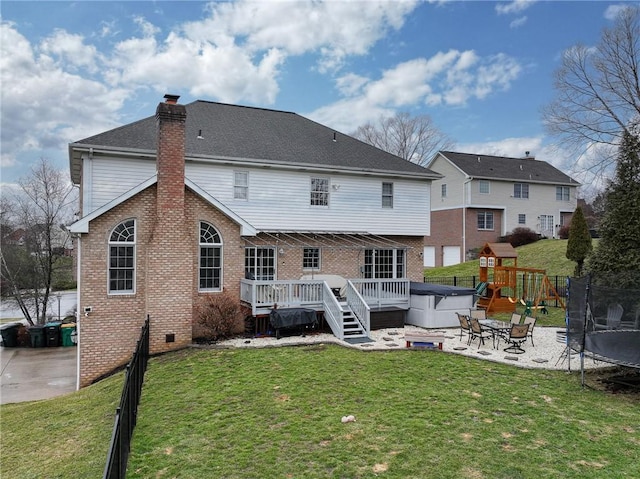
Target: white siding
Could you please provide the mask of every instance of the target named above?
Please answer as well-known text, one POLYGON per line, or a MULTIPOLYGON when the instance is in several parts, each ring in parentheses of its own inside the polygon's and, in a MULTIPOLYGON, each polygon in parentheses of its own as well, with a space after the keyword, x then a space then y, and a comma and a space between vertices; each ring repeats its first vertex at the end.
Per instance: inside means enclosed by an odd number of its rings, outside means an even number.
POLYGON ((90 196, 86 199, 89 203, 85 205, 85 214, 89 213, 130 190, 151 177, 156 173, 156 164, 154 159, 131 159, 101 158, 84 159, 84 162, 91 162, 90 168, 84 170, 90 172, 91 181, 90 196))
POLYGON ((430 186, 428 181, 402 180, 368 176, 359 177, 354 175, 313 173, 301 171, 278 170, 270 168, 253 169, 235 168, 231 166, 187 163, 187 175, 192 181, 233 210, 259 230, 364 231, 376 234, 415 235, 429 235, 430 212, 429 205, 430 186), (310 180, 313 176, 329 178, 329 207, 310 206, 310 180), (249 172, 249 191, 247 200, 233 200, 233 172, 240 169, 249 172), (393 182, 393 209, 382 208, 382 181, 393 182))
MULTIPOLYGON (((273 168, 251 168, 196 162, 187 162, 185 170, 186 177, 259 230, 318 231, 345 232, 367 232, 375 234, 410 235, 430 235, 430 182, 426 180, 400 179, 370 176, 312 173, 304 171, 281 170, 273 168), (310 207, 310 180, 311 176, 329 178, 329 207, 310 207), (233 198, 233 171, 247 171, 249 185, 248 200, 237 200, 233 198), (393 182, 393 208, 382 208, 382 182, 393 182)), ((156 173, 156 162, 152 159, 126 159, 95 157, 91 160, 86 159, 84 185, 91 194, 85 195, 85 215, 127 192, 156 173)))

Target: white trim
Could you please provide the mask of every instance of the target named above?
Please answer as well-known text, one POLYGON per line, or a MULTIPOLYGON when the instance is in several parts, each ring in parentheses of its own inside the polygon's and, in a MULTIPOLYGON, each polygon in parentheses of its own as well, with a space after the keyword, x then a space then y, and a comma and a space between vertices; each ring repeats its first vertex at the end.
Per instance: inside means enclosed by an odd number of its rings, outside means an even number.
POLYGON ((89 223, 93 220, 141 192, 142 191, 157 182, 157 173, 151 177, 128 191, 87 215, 71 225, 68 228, 71 233, 89 233, 89 223))
POLYGON ((212 196, 188 178, 185 178, 185 185, 203 198, 216 208, 236 222, 241 228, 241 236, 257 236, 257 230, 248 222, 228 207, 212 196))
MULTIPOLYGON (((89 233, 89 223, 93 220, 141 192, 145 189, 157 183, 157 173, 151 177, 103 206, 93 211, 68 227, 71 233, 89 233)), ((255 228, 232 210, 209 194, 190 179, 185 178, 185 185, 208 202, 241 226, 241 236, 254 236, 258 233, 255 228)))

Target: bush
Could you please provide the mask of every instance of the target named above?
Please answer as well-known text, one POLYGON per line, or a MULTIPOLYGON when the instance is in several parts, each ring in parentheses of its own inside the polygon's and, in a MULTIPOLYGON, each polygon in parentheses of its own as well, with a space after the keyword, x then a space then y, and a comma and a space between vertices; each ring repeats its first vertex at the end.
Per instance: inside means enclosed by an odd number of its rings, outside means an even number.
POLYGON ((533 243, 540 239, 538 234, 532 230, 528 228, 524 227, 517 227, 513 231, 502 238, 504 241, 510 243, 513 247, 517 247, 533 243))
POLYGON ((226 291, 220 293, 214 293, 203 296, 200 302, 196 307, 196 322, 199 330, 196 336, 209 340, 217 341, 216 340, 228 338, 240 332, 244 331, 244 322, 240 304, 238 300, 226 291))
POLYGON ((558 231, 558 235, 560 239, 565 239, 565 240, 569 238, 570 225, 562 225, 558 231))

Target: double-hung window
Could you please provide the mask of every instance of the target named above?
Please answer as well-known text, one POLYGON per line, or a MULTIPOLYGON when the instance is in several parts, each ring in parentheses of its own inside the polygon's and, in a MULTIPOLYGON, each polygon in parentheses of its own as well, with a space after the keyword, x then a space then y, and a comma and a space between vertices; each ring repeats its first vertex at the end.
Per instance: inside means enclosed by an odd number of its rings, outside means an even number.
POLYGON ((303 270, 320 270, 320 249, 315 247, 303 248, 303 270))
POLYGON ((570 199, 570 191, 568 186, 557 186, 556 189, 556 200, 559 201, 569 201, 570 199))
POLYGON ((310 183, 310 206, 329 206, 329 178, 312 177, 310 183))
POLYGON ((526 214, 518 214, 518 224, 522 225, 526 224, 526 214))
POLYGON ((477 224, 478 230, 494 230, 494 216, 492 212, 481 211, 477 213, 477 224))
POLYGON ((241 200, 248 200, 249 181, 248 176, 248 172, 242 171, 234 171, 234 199, 241 200))
POLYGON ((490 192, 490 182, 487 180, 479 180, 478 187, 480 195, 481 194, 489 194, 490 192))
POLYGON ((405 278, 405 251, 402 249, 369 249, 365 250, 364 261, 364 278, 373 278, 382 279, 401 278, 405 278))
POLYGON ((135 226, 135 219, 129 219, 117 225, 112 231, 109 238, 109 258, 108 281, 108 288, 109 294, 131 294, 135 292, 135 247, 136 243, 135 226))
POLYGON ((221 238, 218 232, 211 224, 204 222, 200 222, 199 245, 199 291, 222 291, 222 243, 221 238))
POLYGON ((514 192, 513 196, 516 198, 527 199, 529 198, 529 184, 525 183, 515 183, 514 186, 514 192))
POLYGON ((389 182, 382 182, 382 208, 393 208, 393 183, 389 182))
POLYGON ((247 247, 245 250, 245 276, 257 280, 275 280, 276 273, 275 248, 271 247, 247 247))
POLYGON ((447 196, 447 184, 442 184, 441 187, 441 198, 446 198, 447 196))

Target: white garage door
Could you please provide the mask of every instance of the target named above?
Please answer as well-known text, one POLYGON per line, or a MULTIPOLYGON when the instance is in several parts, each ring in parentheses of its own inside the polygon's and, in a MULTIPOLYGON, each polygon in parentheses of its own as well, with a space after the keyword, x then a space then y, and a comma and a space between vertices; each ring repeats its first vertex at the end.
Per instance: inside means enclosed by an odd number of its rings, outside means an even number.
POLYGON ((455 265, 460 263, 460 246, 443 246, 443 266, 455 265))
POLYGON ((423 250, 423 266, 426 267, 435 267, 435 247, 433 246, 425 246, 423 250))

